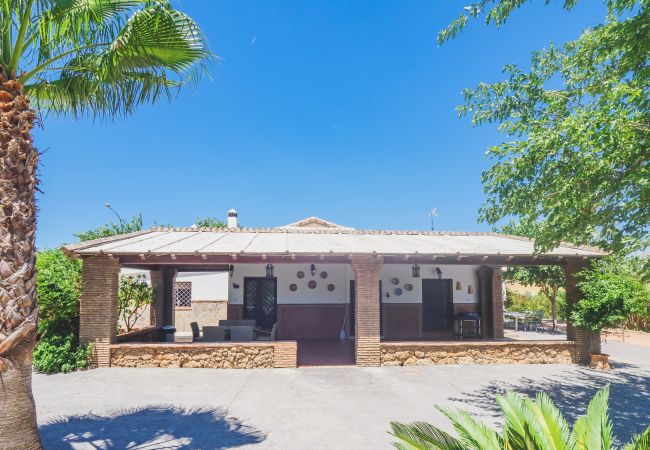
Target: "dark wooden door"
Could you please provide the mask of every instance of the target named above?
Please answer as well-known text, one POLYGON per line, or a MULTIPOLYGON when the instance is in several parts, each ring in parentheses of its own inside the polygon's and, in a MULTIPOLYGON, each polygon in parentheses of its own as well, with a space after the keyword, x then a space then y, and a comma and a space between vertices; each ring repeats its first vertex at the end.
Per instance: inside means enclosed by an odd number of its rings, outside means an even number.
POLYGON ((254 319, 257 326, 270 331, 276 321, 277 299, 277 280, 275 277, 271 278, 263 277, 244 277, 244 319, 254 319))
MULTIPOLYGON (((350 327, 349 328, 350 332, 350 336, 355 336, 355 301, 356 295, 355 284, 355 280, 350 280, 350 286, 349 297, 350 301, 349 306, 350 327)), ((380 313, 380 332, 383 336, 383 315, 382 292, 382 282, 380 279, 379 284, 379 291, 380 313)))
POLYGON ((424 332, 453 331, 453 304, 452 279, 422 279, 422 328, 424 332))

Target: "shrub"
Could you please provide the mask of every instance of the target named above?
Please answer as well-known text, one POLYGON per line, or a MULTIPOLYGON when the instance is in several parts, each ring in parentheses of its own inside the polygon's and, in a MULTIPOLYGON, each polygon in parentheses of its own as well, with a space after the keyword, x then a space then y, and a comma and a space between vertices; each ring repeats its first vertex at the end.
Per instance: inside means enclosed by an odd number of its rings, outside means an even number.
POLYGON ((34 352, 34 366, 35 370, 41 373, 49 373, 68 372, 86 367, 91 350, 91 345, 78 346, 78 338, 73 334, 65 334, 63 335, 52 335, 39 341, 34 352))
POLYGON ((89 350, 89 346, 79 346, 78 341, 79 311, 79 303, 82 261, 67 258, 60 249, 38 251, 36 262, 38 271, 37 278, 37 294, 40 316, 38 330, 40 338, 36 346, 34 354, 34 366, 37 371, 45 373, 64 372, 85 367, 89 350))
POLYGON ((578 287, 582 293, 582 297, 572 309, 571 317, 575 325, 597 332, 605 328, 614 328, 623 325, 629 316, 645 314, 650 300, 650 291, 640 277, 640 263, 635 260, 623 260, 610 258, 595 262, 592 267, 579 273, 578 287))

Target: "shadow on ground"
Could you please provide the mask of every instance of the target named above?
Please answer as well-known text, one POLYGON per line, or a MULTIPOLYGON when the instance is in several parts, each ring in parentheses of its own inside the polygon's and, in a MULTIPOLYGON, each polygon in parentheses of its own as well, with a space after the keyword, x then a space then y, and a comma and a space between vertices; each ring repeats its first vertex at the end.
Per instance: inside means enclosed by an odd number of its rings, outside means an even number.
POLYGON ((260 442, 266 438, 263 434, 233 418, 228 418, 225 410, 210 408, 201 408, 185 409, 167 405, 152 406, 114 410, 101 415, 89 414, 57 418, 45 423, 39 427, 45 448, 58 450, 75 449, 169 449, 182 450, 197 449, 212 450, 232 448, 260 442))
POLYGON ((515 383, 508 383, 494 380, 480 389, 463 392, 460 396, 449 399, 453 401, 471 405, 484 411, 492 417, 502 417, 495 399, 496 395, 512 390, 533 398, 537 392, 545 391, 565 415, 571 424, 581 415, 585 414, 588 403, 597 391, 610 383, 609 415, 612 422, 615 436, 622 442, 628 442, 633 435, 642 432, 650 423, 650 374, 642 371, 636 366, 618 362, 613 371, 601 371, 584 368, 571 369, 559 374, 538 379, 522 378, 515 383))

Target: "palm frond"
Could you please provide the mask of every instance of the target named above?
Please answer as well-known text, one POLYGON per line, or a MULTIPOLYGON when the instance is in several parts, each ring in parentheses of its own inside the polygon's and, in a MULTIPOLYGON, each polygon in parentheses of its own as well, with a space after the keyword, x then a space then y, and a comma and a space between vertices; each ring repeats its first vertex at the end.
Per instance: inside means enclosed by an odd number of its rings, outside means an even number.
POLYGON ((623 450, 646 450, 650 449, 650 425, 642 433, 633 437, 631 442, 623 447, 623 450))
POLYGON ((169 7, 167 1, 133 0, 42 0, 40 6, 51 4, 39 26, 47 29, 41 37, 37 66, 21 77, 20 81, 26 84, 26 91, 35 105, 44 112, 59 115, 110 117, 130 114, 138 105, 154 102, 163 97, 171 100, 178 87, 188 82, 196 82, 205 71, 205 64, 214 58, 198 26, 190 17, 169 7), (59 23, 55 18, 66 17, 59 23))
POLYGON ((475 419, 466 411, 455 409, 444 408, 438 406, 437 408, 446 416, 451 420, 454 427, 460 436, 460 439, 465 449, 488 450, 502 450, 502 439, 495 430, 491 429, 483 423, 475 419))
POLYGON ((408 424, 404 424, 396 422, 391 422, 392 433, 388 433, 403 441, 392 444, 399 450, 465 450, 461 442, 447 433, 434 426, 424 422, 415 422, 408 424))
POLYGON ((188 70, 195 62, 211 56, 208 50, 203 37, 196 23, 186 15, 180 12, 159 6, 156 6, 135 12, 116 39, 108 48, 103 56, 111 69, 117 72, 124 69, 143 68, 160 68, 182 73, 188 70))
POLYGON ((569 425, 560 411, 555 405, 547 394, 541 392, 537 394, 534 405, 530 402, 529 409, 535 418, 538 425, 539 441, 545 448, 560 450, 568 449, 570 445, 570 429, 569 425))
POLYGON ((612 425, 608 417, 607 411, 608 407, 609 385, 598 392, 590 402, 588 406, 586 415, 579 418, 575 423, 571 438, 572 443, 575 448, 579 450, 584 450, 599 449, 606 450, 611 448, 612 436, 612 425))

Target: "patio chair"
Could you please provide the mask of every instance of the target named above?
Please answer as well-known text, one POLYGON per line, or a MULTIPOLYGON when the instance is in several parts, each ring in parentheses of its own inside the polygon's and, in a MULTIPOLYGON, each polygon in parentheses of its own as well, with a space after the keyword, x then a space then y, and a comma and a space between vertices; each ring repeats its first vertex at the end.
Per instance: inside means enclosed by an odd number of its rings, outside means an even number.
POLYGON ((225 341, 225 334, 226 328, 221 326, 203 326, 203 342, 220 342, 225 341))
POLYGON ((201 339, 201 335, 199 326, 197 322, 191 322, 190 325, 190 327, 192 331, 193 339, 194 341, 199 340, 201 339))
POLYGON ((254 326, 230 326, 230 340, 236 342, 245 342, 254 340, 254 326))
POLYGON ((272 327, 270 331, 266 330, 256 330, 255 337, 256 340, 261 341, 273 341, 277 340, 277 321, 272 327))
POLYGON ((513 329, 515 328, 515 321, 514 317, 510 315, 506 312, 504 312, 504 328, 509 328, 509 327, 513 329))
POLYGON ((544 311, 540 310, 538 311, 534 311, 530 313, 527 313, 524 319, 524 326, 529 332, 533 326, 535 327, 535 331, 539 331, 539 327, 543 327, 542 321, 544 316, 544 311))

